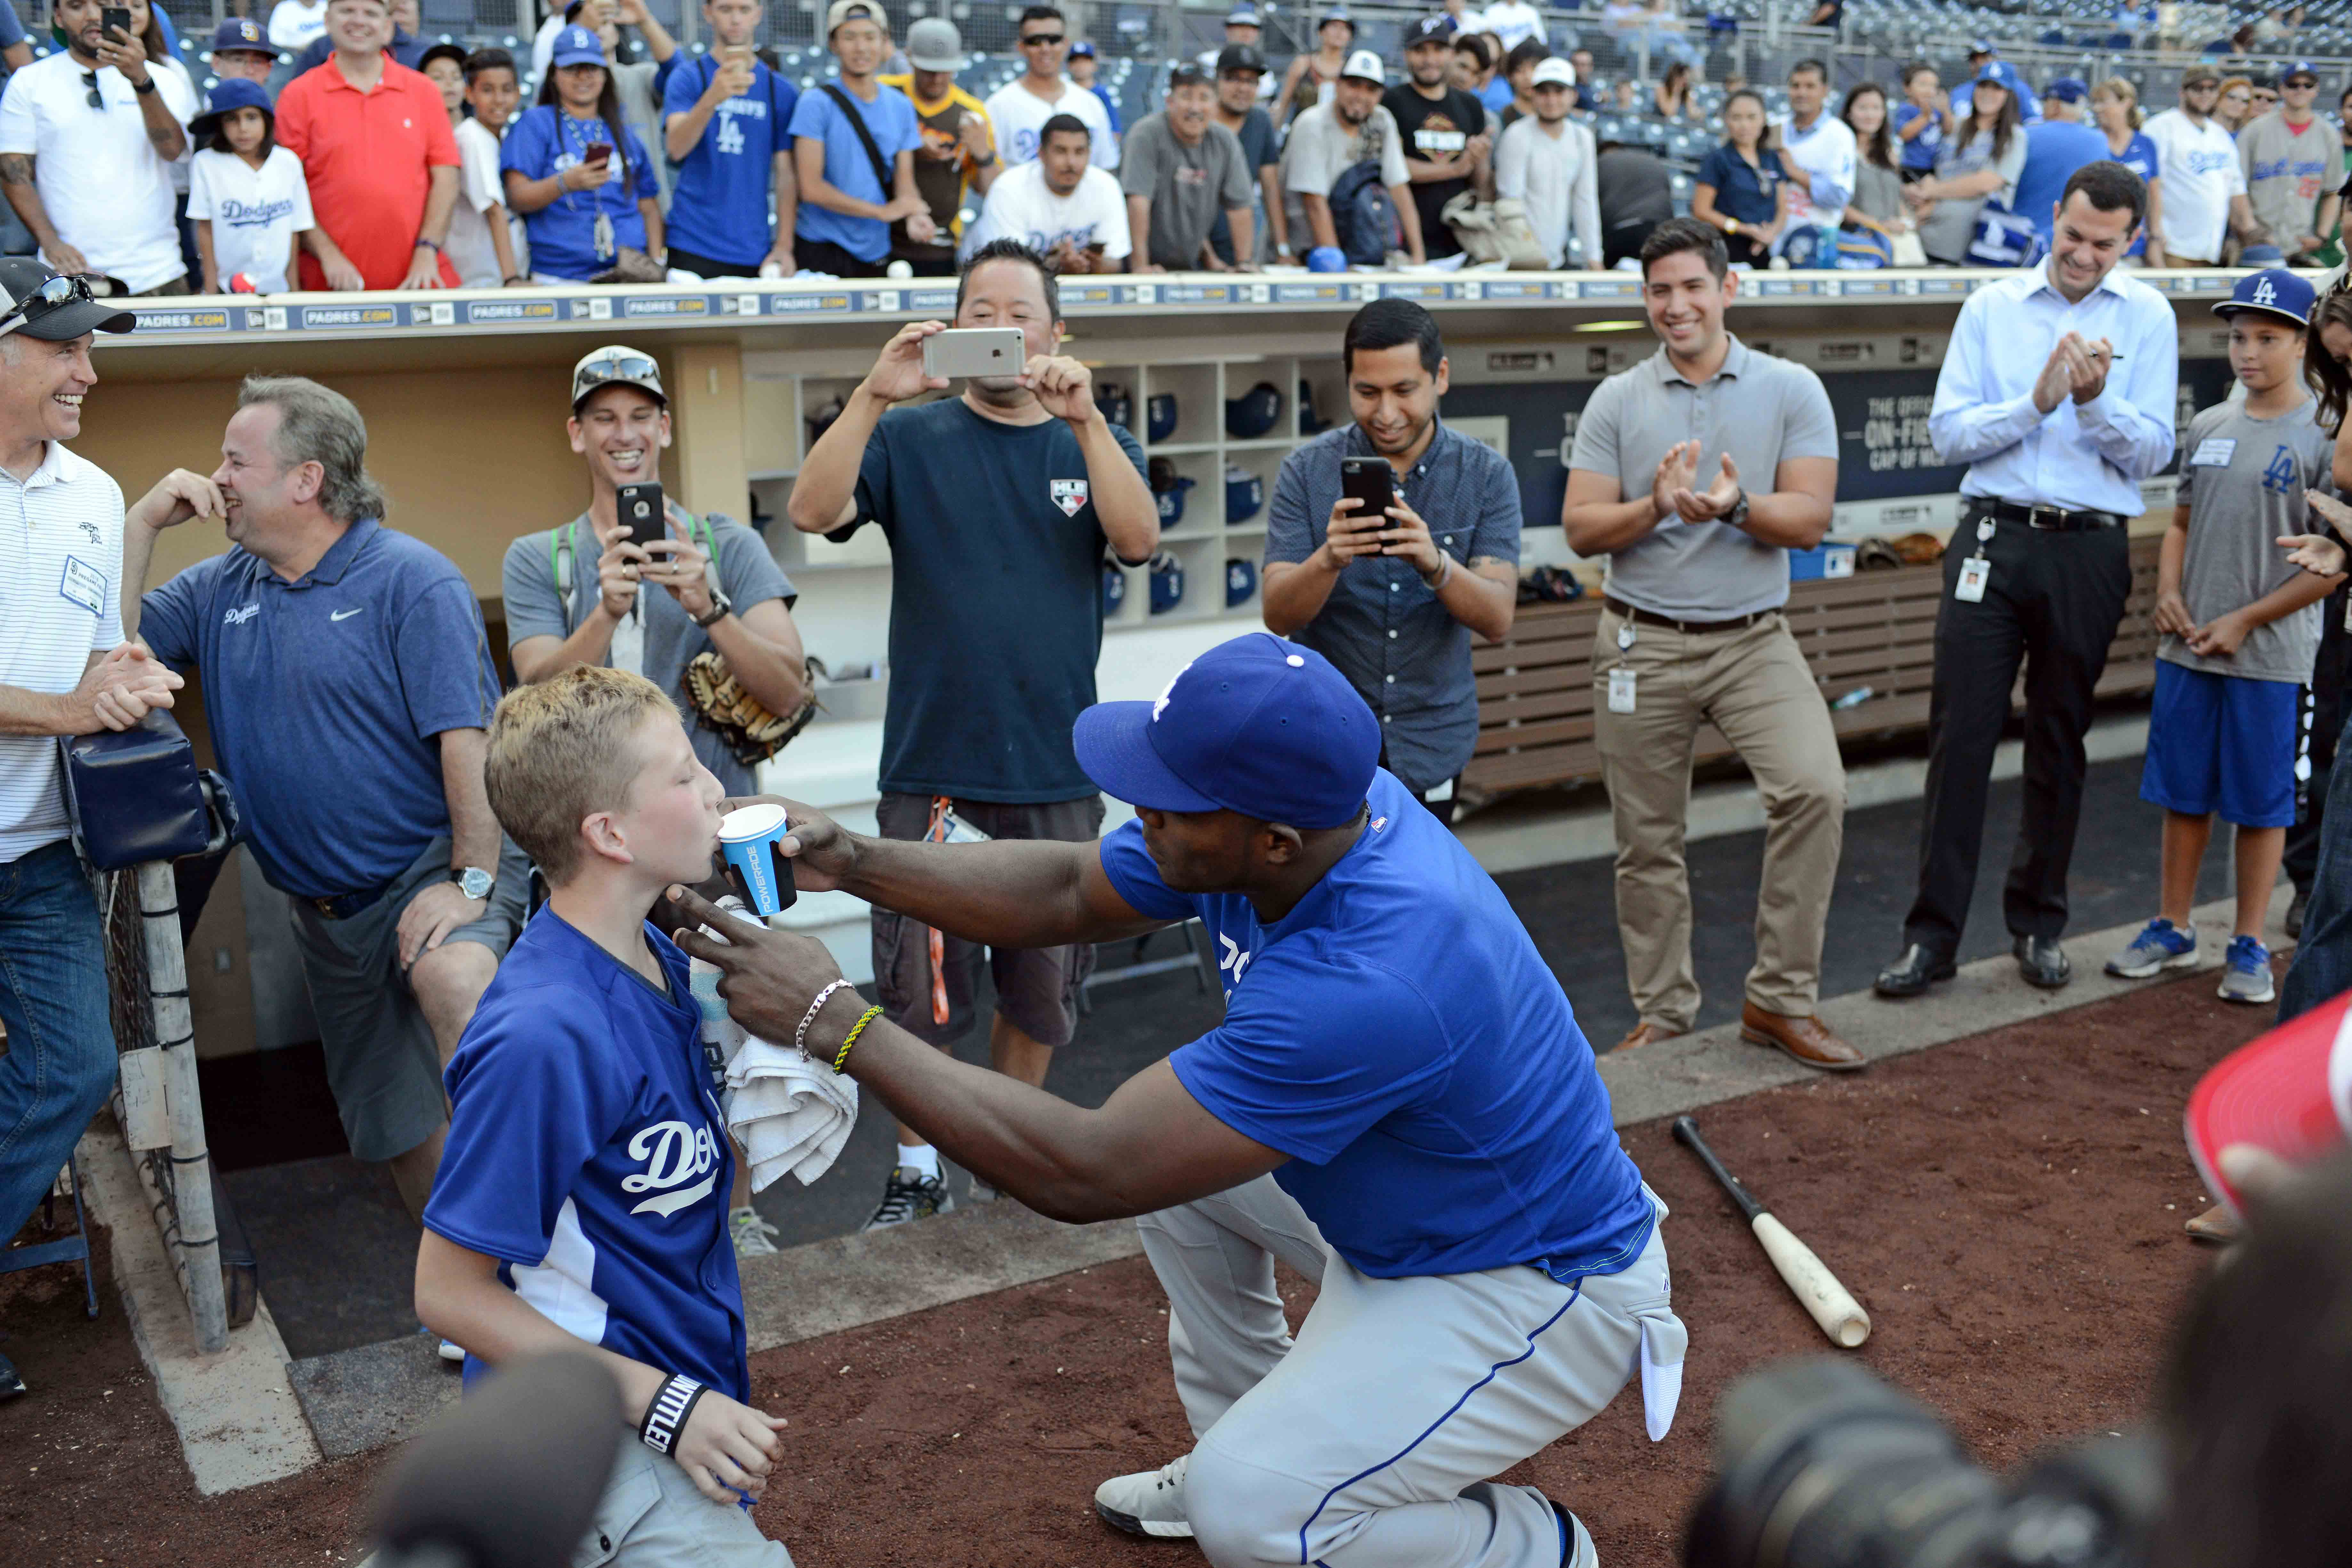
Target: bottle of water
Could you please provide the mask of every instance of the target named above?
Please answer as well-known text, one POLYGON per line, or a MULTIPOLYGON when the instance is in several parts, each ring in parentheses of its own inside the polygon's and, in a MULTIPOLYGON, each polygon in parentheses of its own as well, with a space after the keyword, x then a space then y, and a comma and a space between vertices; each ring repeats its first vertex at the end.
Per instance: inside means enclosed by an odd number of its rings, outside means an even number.
MULTIPOLYGON (((724 1093, 726 1069, 749 1037, 747 1032, 732 1019, 718 990, 721 971, 700 958, 690 958, 690 990, 701 1016, 700 1037, 708 1067, 712 1076, 714 1092, 724 1093)), ((730 894, 718 900, 718 907, 734 919, 758 924, 740 900, 730 894)), ((703 932, 719 941, 726 941, 724 933, 706 926, 703 932)))

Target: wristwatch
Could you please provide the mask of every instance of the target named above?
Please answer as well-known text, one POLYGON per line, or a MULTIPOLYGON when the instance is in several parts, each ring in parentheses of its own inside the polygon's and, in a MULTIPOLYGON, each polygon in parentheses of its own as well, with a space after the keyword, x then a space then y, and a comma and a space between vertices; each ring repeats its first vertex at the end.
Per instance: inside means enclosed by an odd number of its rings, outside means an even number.
POLYGON ((723 591, 712 590, 710 594, 710 606, 706 615, 692 617, 693 623, 697 627, 707 628, 731 612, 731 601, 723 591))
POLYGON ((1748 521, 1750 510, 1749 499, 1742 488, 1738 491, 1734 503, 1722 520, 1734 528, 1744 528, 1748 521))
POLYGON ((448 879, 459 887, 464 896, 470 900, 486 900, 496 882, 495 871, 476 867, 453 868, 448 879))
POLYGON ((132 84, 134 92, 141 96, 152 95, 157 89, 157 85, 152 74, 143 79, 132 84))

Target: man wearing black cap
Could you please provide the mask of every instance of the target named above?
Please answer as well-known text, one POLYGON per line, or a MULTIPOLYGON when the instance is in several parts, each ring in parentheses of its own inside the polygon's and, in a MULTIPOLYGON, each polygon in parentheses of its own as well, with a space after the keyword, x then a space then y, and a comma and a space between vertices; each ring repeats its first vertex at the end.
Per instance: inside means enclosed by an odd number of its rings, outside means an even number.
POLYGON ((1246 259, 1255 257, 1249 171, 1237 137, 1213 119, 1216 91, 1206 74, 1189 62, 1174 68, 1165 109, 1139 121, 1128 133, 1120 173, 1132 244, 1130 268, 1138 272, 1226 269, 1230 265, 1209 249, 1207 240, 1220 213, 1227 219, 1236 255, 1246 259))
MULTIPOLYGON (((1255 188, 1253 218, 1260 226, 1260 253, 1288 258, 1287 236, 1281 226, 1281 199, 1278 169, 1278 139, 1270 115, 1258 103, 1268 77, 1265 57, 1254 44, 1228 44, 1214 58, 1217 99, 1213 111, 1214 122, 1234 134, 1242 148, 1244 166, 1255 188)), ((1230 265, 1246 265, 1255 258, 1237 256, 1234 249, 1230 225, 1221 210, 1209 240, 1219 258, 1230 265)))
MULTIPOLYGON (((0 1246, 15 1236, 50 1185, 115 1080, 116 1043, 110 1029, 102 923, 73 846, 59 782, 58 737, 130 729, 151 709, 172 707, 180 679, 124 637, 120 612, 124 508, 114 480, 64 445, 80 436, 82 399, 98 379, 89 353, 94 331, 129 332, 133 315, 92 300, 86 281, 57 276, 31 258, 0 258, 0 487, 13 515, 0 549, 0 1016, 10 1047, 0 1058, 0 1246)), ((26 1392, 14 1366, 0 1356, 0 1401, 26 1392)))
POLYGON ((1458 254, 1462 248, 1441 215, 1447 203, 1465 190, 1491 185, 1491 146, 1484 105, 1473 95, 1449 83, 1453 54, 1453 35, 1448 17, 1433 16, 1422 18, 1406 35, 1405 59, 1409 79, 1388 89, 1381 100, 1397 123, 1403 140, 1408 177, 1428 260, 1434 261, 1458 254))
MULTIPOLYGON (((1155 700, 1096 704, 1075 725, 1076 753, 1097 784, 1135 805, 1138 817, 1097 844, 896 845, 853 836, 805 807, 789 805, 799 885, 841 889, 977 940, 1010 945, 1118 940, 1197 917, 1221 953, 1224 1021, 1087 1109, 945 1058, 886 1021, 868 1023, 820 942, 749 927, 725 944, 686 933, 680 944, 721 967, 730 1013, 761 1037, 804 1041, 965 1164, 1041 1213, 1075 1223, 1133 1216, 1169 1300, 1171 1360, 1195 1445, 1160 1467, 1107 1479, 1094 1500, 1105 1521, 1138 1535, 1193 1540, 1218 1568, 1286 1562, 1430 1568, 1589 1568, 1597 1559, 1584 1525, 1534 1488, 1490 1479, 1596 1415, 1639 1371, 1648 1436, 1664 1437, 1678 1397, 1686 1332, 1673 1312, 1660 1207, 1619 1143, 1591 1052, 1557 981, 1493 881, 1393 776, 1376 767, 1380 727, 1344 676, 1305 647, 1255 632, 1203 652, 1155 700), (1318 1299, 1294 1340, 1274 1284, 1277 1258, 1317 1282, 1318 1299)), ((680 889, 688 927, 716 915, 680 889)))

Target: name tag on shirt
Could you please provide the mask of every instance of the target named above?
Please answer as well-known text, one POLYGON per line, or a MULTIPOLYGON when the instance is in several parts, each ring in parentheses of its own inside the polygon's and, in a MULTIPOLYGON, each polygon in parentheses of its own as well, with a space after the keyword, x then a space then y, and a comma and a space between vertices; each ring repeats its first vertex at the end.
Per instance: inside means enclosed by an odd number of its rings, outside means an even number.
POLYGON ((2232 459, 2236 439, 2221 437, 2208 437, 2200 443, 2190 459, 2190 466, 2227 467, 2232 459))
POLYGON ((65 561, 59 591, 62 597, 97 616, 102 615, 102 605, 107 585, 107 578, 100 570, 69 554, 65 561))

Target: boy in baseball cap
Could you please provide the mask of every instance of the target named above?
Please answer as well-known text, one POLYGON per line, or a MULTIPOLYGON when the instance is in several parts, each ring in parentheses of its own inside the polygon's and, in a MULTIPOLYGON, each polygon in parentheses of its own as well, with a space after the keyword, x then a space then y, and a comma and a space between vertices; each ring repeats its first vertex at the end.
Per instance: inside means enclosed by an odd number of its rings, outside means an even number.
POLYGON ((282 54, 270 41, 261 26, 247 17, 229 17, 217 26, 207 59, 215 76, 220 79, 243 79, 265 84, 282 54))
POLYGON ((2263 928, 2289 826, 2295 820, 2300 690, 2317 654, 2322 601, 2337 580, 2304 572, 2283 555, 2275 541, 2309 531, 2305 489, 2329 484, 2333 441, 2319 426, 2301 373, 2313 284, 2283 268, 2242 277, 2231 298, 2212 308, 2230 323, 2230 363, 2246 395, 2199 412, 2184 435, 2177 505, 2160 557, 2154 625, 2162 635, 2140 797, 2164 808, 2160 913, 2105 966, 2109 975, 2139 979, 2199 963, 2198 935, 2189 917, 2198 873, 2216 814, 2235 825, 2236 920, 2218 994, 2224 1001, 2266 1005, 2275 995, 2263 928))

